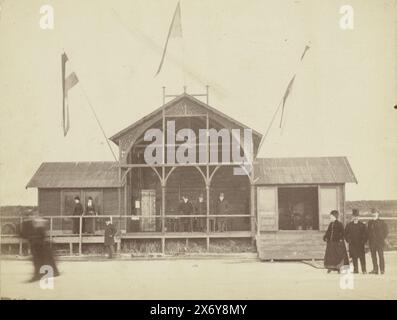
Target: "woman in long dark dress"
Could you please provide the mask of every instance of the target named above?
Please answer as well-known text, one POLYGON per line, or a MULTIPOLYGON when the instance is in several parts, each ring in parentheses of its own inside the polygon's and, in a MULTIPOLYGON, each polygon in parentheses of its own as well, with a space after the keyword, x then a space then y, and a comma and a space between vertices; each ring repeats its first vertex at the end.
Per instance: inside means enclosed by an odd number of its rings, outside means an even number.
POLYGON ((342 223, 338 219, 339 214, 337 210, 333 210, 330 214, 330 219, 331 221, 325 234, 323 240, 327 242, 324 260, 324 266, 328 269, 328 273, 335 271, 340 272, 340 268, 345 265, 349 265, 348 257, 344 240, 344 227, 342 223))
POLYGON ((83 229, 85 233, 91 233, 91 234, 95 233, 95 218, 92 217, 96 215, 96 213, 95 208, 92 197, 89 197, 87 203, 85 212, 84 216, 91 216, 88 218, 83 219, 84 221, 83 226, 84 228, 83 229))

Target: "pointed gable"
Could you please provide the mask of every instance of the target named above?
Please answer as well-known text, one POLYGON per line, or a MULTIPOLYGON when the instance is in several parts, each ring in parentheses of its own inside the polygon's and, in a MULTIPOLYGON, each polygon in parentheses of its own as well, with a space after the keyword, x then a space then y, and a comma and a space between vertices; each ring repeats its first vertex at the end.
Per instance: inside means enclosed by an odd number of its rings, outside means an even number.
MULTIPOLYGON (((203 116, 208 115, 211 120, 219 124, 220 127, 228 129, 251 129, 247 126, 234 119, 214 108, 194 97, 188 94, 183 93, 170 101, 163 106, 158 108, 146 116, 137 121, 131 125, 112 136, 110 139, 120 147, 121 157, 122 162, 126 160, 130 148, 145 131, 152 127, 158 122, 162 120, 163 109, 167 117, 176 116, 174 117, 203 116)), ((256 131, 252 129, 253 136, 254 150, 254 154, 256 154, 262 135, 256 131)))

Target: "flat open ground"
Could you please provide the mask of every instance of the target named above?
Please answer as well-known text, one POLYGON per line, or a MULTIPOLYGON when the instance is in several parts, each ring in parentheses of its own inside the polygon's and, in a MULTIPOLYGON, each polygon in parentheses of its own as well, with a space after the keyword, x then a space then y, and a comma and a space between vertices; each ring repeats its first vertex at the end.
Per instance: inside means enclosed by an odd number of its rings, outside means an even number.
MULTIPOLYGON (((31 276, 32 266, 29 260, 1 260, 0 292, 1 298, 24 299, 397 299, 397 252, 386 252, 387 273, 381 276, 369 275, 354 275, 354 289, 340 289, 340 275, 334 273, 328 274, 322 269, 317 269, 301 262, 261 262, 251 258, 191 259, 77 261, 59 261, 58 265, 62 274, 55 281, 53 290, 42 290, 38 283, 24 283, 31 276)), ((367 264, 372 265, 367 254, 367 264)))

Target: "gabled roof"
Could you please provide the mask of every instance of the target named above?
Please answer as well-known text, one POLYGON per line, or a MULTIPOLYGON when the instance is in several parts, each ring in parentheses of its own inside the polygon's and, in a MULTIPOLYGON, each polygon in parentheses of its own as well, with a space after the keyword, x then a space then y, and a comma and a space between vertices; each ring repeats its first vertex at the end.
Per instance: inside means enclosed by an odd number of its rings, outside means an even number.
POLYGON ((34 187, 39 188, 100 188, 119 187, 118 164, 117 162, 51 162, 42 164, 26 186, 26 188, 34 187))
MULTIPOLYGON (((240 127, 245 128, 249 128, 249 127, 234 119, 214 108, 194 97, 186 93, 182 93, 182 94, 176 97, 147 115, 109 138, 115 143, 118 144, 118 139, 122 136, 127 132, 134 129, 146 121, 150 119, 161 112, 163 108, 167 109, 177 103, 183 99, 187 99, 196 104, 219 116, 240 127)), ((252 133, 262 138, 262 134, 252 129, 252 133)))
POLYGON ((357 183, 357 180, 346 157, 299 157, 297 158, 257 158, 254 169, 255 171, 255 176, 259 178, 255 184, 324 184, 357 183))

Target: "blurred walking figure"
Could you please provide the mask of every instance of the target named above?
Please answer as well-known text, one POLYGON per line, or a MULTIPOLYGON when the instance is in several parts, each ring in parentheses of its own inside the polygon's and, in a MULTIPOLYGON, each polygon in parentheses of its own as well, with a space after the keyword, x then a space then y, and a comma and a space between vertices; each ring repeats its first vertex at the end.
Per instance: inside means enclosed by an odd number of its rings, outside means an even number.
POLYGON ((20 227, 20 236, 25 239, 29 241, 32 256, 32 260, 34 268, 34 272, 32 277, 28 282, 32 282, 40 280, 45 273, 45 271, 40 269, 44 266, 51 269, 53 277, 59 276, 59 272, 56 265, 53 255, 52 250, 48 241, 46 241, 46 225, 47 221, 39 217, 33 216, 23 221, 20 227), (44 273, 40 273, 41 270, 44 273))
POLYGON ((385 274, 385 267, 384 252, 385 240, 388 234, 388 230, 387 226, 385 222, 379 218, 379 213, 374 207, 371 211, 373 220, 368 221, 368 236, 369 244, 373 266, 373 270, 369 274, 379 274, 379 267, 381 274, 385 274), (379 266, 378 261, 377 256, 379 256, 379 266))
POLYGON ((110 219, 109 218, 106 220, 106 224, 104 236, 104 244, 106 249, 108 253, 108 259, 114 258, 113 257, 115 240, 115 236, 117 232, 117 230, 113 225, 110 219))
POLYGON ((336 210, 332 210, 330 213, 330 223, 327 230, 325 236, 324 234, 323 240, 327 242, 324 260, 324 266, 329 270, 326 272, 337 271, 339 274, 341 266, 349 266, 349 263, 346 249, 344 239, 344 227, 342 223, 338 220, 339 212, 336 210))
POLYGON ((80 232, 80 219, 79 217, 83 215, 84 210, 82 205, 78 196, 74 197, 75 204, 73 214, 77 218, 72 218, 73 220, 73 234, 79 234, 80 232))
MULTIPOLYGON (((216 214, 219 215, 227 215, 229 212, 229 205, 225 197, 223 192, 221 192, 217 201, 216 206, 216 214)), ((227 231, 227 218, 223 217, 219 218, 217 218, 217 227, 218 231, 223 232, 227 231)))
POLYGON ((366 273, 365 244, 368 239, 368 234, 366 225, 359 220, 359 209, 353 209, 352 216, 352 221, 347 224, 345 230, 345 238, 349 245, 349 254, 353 261, 354 273, 359 273, 358 268, 358 260, 360 260, 361 267, 362 273, 366 273))
POLYGON ((93 201, 93 197, 89 197, 87 203, 85 212, 82 216, 87 216, 90 218, 83 218, 83 232, 86 233, 91 233, 91 234, 95 233, 95 220, 94 216, 96 216, 97 215, 93 201))

